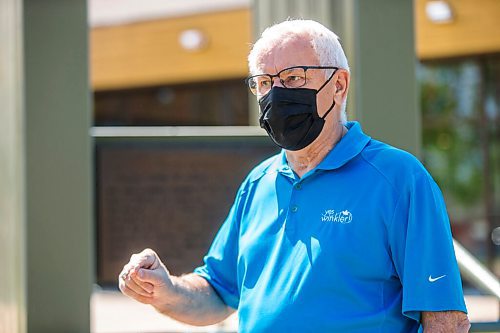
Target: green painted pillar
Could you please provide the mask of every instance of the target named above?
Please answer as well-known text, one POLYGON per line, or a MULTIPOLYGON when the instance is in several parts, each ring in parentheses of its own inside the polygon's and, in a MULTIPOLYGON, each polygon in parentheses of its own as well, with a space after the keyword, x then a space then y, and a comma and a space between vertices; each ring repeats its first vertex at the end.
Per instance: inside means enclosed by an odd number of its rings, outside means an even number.
MULTIPOLYGON (((295 18, 314 19, 335 31, 339 35, 350 64, 352 77, 347 108, 349 118, 361 121, 365 132, 376 138, 411 152, 419 157, 421 142, 421 120, 418 106, 416 76, 416 58, 414 48, 414 30, 413 1, 389 0, 370 1, 366 0, 319 0, 315 1, 301 0, 254 0, 253 7, 254 13, 255 35, 258 36, 263 29, 271 24, 279 22, 289 17, 295 18)), ((255 114, 256 104, 251 104, 251 109, 255 114)))
POLYGON ((93 232, 91 158, 91 140, 89 136, 91 121, 91 99, 88 75, 88 41, 87 4, 85 0, 23 0, 23 9, 25 140, 24 154, 26 161, 25 181, 26 185, 27 299, 27 322, 28 332, 38 333, 47 332, 90 332, 90 310, 89 305, 94 275, 93 232))
POLYGON ((332 26, 339 32, 349 59, 353 77, 348 108, 352 117, 361 121, 366 132, 373 137, 420 156, 421 142, 421 120, 417 95, 416 67, 417 61, 415 51, 413 1, 387 0, 368 1, 360 0, 335 0, 333 4, 337 10, 332 10, 332 26))
POLYGON ((22 82, 22 36, 20 28, 22 24, 22 7, 19 0, 1 0, 0 5, 0 260, 1 264, 0 275, 0 333, 26 333, 26 294, 25 281, 26 277, 25 234, 25 228, 24 149, 23 122, 24 124, 22 82))

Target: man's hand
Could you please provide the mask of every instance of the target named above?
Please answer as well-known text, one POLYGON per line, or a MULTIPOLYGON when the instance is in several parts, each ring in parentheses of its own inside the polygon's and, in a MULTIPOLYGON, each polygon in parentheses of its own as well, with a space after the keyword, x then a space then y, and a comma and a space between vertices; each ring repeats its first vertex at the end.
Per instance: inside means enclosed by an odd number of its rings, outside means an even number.
POLYGON ((458 311, 440 311, 438 312, 422 312, 422 322, 424 330, 424 333, 465 333, 469 332, 470 324, 467 316, 465 313, 458 311))
POLYGON ((122 293, 142 303, 157 306, 167 303, 175 296, 174 286, 168 270, 154 251, 150 249, 144 249, 141 253, 132 255, 128 264, 125 265, 119 276, 119 287, 122 293))
POLYGON ((234 310, 227 307, 206 279, 194 273, 178 277, 170 275, 167 269, 155 252, 150 249, 145 249, 141 253, 132 255, 129 263, 125 265, 119 276, 119 288, 126 295, 142 303, 151 305, 159 312, 182 322, 200 326, 214 324, 228 317, 234 310))

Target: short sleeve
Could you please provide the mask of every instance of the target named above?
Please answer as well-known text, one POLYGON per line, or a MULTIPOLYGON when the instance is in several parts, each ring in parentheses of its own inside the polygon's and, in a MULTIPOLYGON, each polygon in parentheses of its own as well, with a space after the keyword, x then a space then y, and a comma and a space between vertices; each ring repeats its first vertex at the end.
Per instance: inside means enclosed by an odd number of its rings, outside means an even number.
POLYGON ((392 221, 389 227, 389 240, 393 261, 401 282, 403 290, 403 314, 419 322, 421 311, 440 311, 455 310, 467 313, 464 301, 460 275, 454 250, 450 225, 442 194, 436 183, 427 172, 420 172, 407 181, 408 186, 402 190, 397 203, 392 221))
POLYGON ((226 304, 234 309, 238 309, 239 297, 239 290, 237 280, 237 265, 238 249, 239 227, 239 209, 238 207, 243 191, 240 187, 234 203, 226 219, 217 234, 208 252, 204 258, 204 264, 193 271, 207 280, 226 304))

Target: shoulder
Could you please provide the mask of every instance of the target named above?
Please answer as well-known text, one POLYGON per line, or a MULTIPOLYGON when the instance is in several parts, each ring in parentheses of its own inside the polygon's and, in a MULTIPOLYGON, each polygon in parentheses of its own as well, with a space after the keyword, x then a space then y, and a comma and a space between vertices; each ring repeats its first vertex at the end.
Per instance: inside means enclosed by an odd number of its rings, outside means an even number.
POLYGON ((389 182, 394 189, 399 191, 413 179, 423 177, 430 177, 428 172, 420 161, 415 156, 408 152, 377 140, 372 139, 369 143, 363 150, 361 154, 361 158, 382 177, 388 182, 389 182))
POLYGON ((251 183, 256 181, 266 174, 275 172, 279 166, 280 161, 282 157, 281 153, 272 156, 266 159, 253 168, 249 173, 245 181, 247 183, 251 183))
POLYGON ((245 195, 248 191, 251 186, 260 179, 267 174, 272 173, 276 173, 279 164, 282 157, 280 152, 277 154, 272 156, 268 158, 261 162, 252 169, 248 174, 242 183, 239 190, 239 196, 245 195))

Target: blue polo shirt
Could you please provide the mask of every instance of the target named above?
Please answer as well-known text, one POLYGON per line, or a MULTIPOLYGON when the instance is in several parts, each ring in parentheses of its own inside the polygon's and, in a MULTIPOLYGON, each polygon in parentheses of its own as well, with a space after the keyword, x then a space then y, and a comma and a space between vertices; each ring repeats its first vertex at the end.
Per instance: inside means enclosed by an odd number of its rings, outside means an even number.
POLYGON ((348 122, 349 131, 317 167, 300 178, 288 167, 284 151, 265 161, 252 170, 241 186, 228 216, 204 259, 204 265, 194 271, 208 280, 226 304, 239 311, 239 332, 328 332, 359 333, 418 332, 421 311, 465 310, 461 281, 453 247, 449 221, 441 192, 421 163, 412 155, 370 138, 363 133, 358 122, 348 122))

